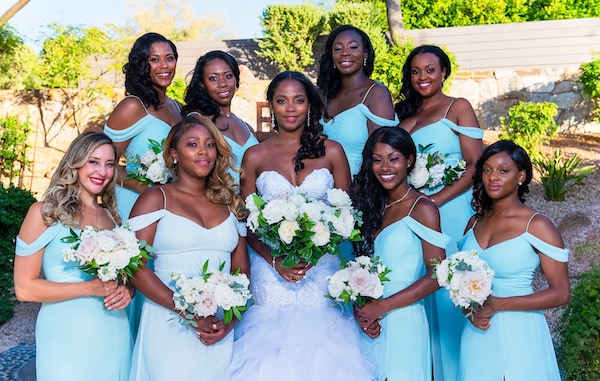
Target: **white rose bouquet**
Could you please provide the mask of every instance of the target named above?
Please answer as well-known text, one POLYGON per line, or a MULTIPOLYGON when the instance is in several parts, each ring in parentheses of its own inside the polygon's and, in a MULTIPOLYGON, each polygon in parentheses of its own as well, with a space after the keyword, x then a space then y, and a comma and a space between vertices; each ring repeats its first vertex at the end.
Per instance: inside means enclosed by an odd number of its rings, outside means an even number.
POLYGON ((491 287, 494 275, 494 271, 490 269, 487 263, 474 251, 460 251, 452 255, 440 262, 434 260, 435 271, 433 278, 437 279, 439 286, 445 288, 450 292, 450 296, 455 306, 460 307, 467 312, 466 316, 468 317, 481 306, 492 293, 491 287))
POLYGON ((149 258, 155 249, 144 241, 139 241, 134 233, 126 225, 118 227, 111 230, 98 230, 90 226, 85 227, 79 236, 70 228, 70 235, 60 240, 66 243, 75 243, 72 247, 65 249, 63 258, 65 262, 77 261, 84 272, 99 277, 103 282, 117 279, 125 283, 133 276, 133 272, 138 270, 143 263, 142 258, 149 258))
POLYGON ((447 164, 443 155, 436 151, 429 153, 424 152, 432 146, 431 144, 425 146, 419 145, 415 165, 408 178, 410 184, 416 189, 433 188, 441 184, 447 185, 451 184, 462 176, 466 169, 466 162, 462 159, 456 162, 454 166, 447 164))
POLYGON ((271 248, 273 256, 285 256, 282 266, 292 267, 303 261, 314 264, 326 253, 335 254, 340 254, 339 244, 346 239, 353 241, 360 241, 360 231, 356 228, 362 224, 360 212, 353 208, 351 201, 347 193, 339 189, 327 189, 327 197, 323 200, 310 198, 298 194, 283 198, 266 201, 256 193, 250 194, 245 201, 250 213, 247 222, 248 228, 257 235, 259 239, 271 248))
POLYGON ((242 319, 241 312, 247 309, 246 305, 251 296, 249 289, 249 278, 238 270, 234 274, 223 272, 224 264, 223 262, 217 272, 208 272, 208 259, 204 264, 201 275, 187 278, 183 274, 175 272, 171 274, 170 278, 175 281, 176 291, 173 296, 176 310, 183 311, 182 324, 197 327, 197 323, 193 319, 197 317, 206 317, 214 315, 221 309, 223 310, 223 320, 225 324, 231 323, 234 315, 238 320, 242 319))
POLYGON ((134 179, 139 183, 143 185, 165 184, 171 180, 172 180, 172 175, 166 166, 162 152, 165 139, 160 142, 150 139, 149 138, 148 151, 142 156, 137 155, 128 157, 126 169, 127 175, 126 180, 134 179))
POLYGON ((347 305, 353 302, 361 307, 365 304, 368 298, 378 299, 382 296, 384 291, 383 282, 388 281, 387 274, 392 271, 386 268, 379 257, 360 256, 349 262, 341 269, 328 278, 328 298, 343 302, 347 305))

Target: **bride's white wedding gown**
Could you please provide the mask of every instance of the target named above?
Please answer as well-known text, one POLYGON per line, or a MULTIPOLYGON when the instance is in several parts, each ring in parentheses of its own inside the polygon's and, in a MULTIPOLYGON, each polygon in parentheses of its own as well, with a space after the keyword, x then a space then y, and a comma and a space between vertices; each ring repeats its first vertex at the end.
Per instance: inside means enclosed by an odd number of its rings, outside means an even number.
MULTIPOLYGON (((359 350, 359 328, 352 316, 351 307, 342 307, 324 296, 327 292, 327 278, 341 267, 338 257, 327 254, 320 259, 317 265, 309 270, 303 280, 294 284, 283 280, 267 261, 251 250, 251 286, 254 304, 243 316, 242 320, 235 329, 235 337, 232 361, 225 380, 289 381, 328 380, 360 381, 372 379, 370 365, 359 350)), ((326 197, 326 190, 333 187, 333 177, 327 169, 320 169, 312 172, 299 187, 291 185, 287 179, 273 171, 263 172, 257 180, 257 192, 267 200, 298 192, 313 197, 326 197)))

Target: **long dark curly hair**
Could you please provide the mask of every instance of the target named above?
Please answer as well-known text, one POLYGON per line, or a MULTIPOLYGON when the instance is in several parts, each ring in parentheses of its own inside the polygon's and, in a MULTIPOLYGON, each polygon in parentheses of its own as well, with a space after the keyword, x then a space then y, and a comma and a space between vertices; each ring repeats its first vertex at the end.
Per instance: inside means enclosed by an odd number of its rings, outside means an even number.
POLYGON ((125 75, 125 87, 127 95, 134 95, 140 98, 146 106, 151 105, 158 109, 160 102, 158 93, 153 84, 150 77, 150 67, 148 60, 151 44, 158 42, 163 42, 169 44, 177 61, 178 55, 176 47, 174 43, 158 33, 151 32, 143 35, 135 41, 128 57, 128 62, 124 65, 122 70, 125 75))
POLYGON ((364 48, 368 55, 363 70, 367 77, 370 77, 374 69, 375 52, 369 36, 363 30, 351 25, 342 25, 333 30, 329 35, 325 45, 325 49, 321 57, 319 67, 319 72, 317 80, 317 87, 323 92, 327 99, 331 99, 335 98, 341 89, 342 85, 342 80, 340 72, 334 66, 332 55, 334 41, 338 35, 346 31, 352 31, 360 36, 364 48))
POLYGON ((521 202, 525 202, 524 194, 529 192, 529 188, 528 184, 531 182, 533 174, 532 163, 527 153, 523 148, 511 141, 507 140, 499 140, 486 148, 479 159, 476 163, 475 170, 473 177, 473 195, 472 206, 475 211, 478 218, 483 217, 486 212, 492 209, 493 205, 491 198, 487 194, 483 185, 482 177, 483 173, 483 164, 492 156, 505 151, 511 158, 516 165, 519 171, 525 170, 526 175, 524 180, 518 187, 518 197, 521 202))
POLYGON ((195 67, 191 73, 191 79, 188 86, 185 91, 184 100, 185 105, 182 109, 182 114, 185 118, 190 112, 198 112, 203 115, 212 117, 213 123, 220 114, 220 108, 216 101, 211 98, 206 90, 202 86, 204 75, 205 66, 210 62, 216 59, 224 60, 230 68, 236 80, 236 87, 239 87, 240 77, 240 72, 238 63, 234 57, 228 53, 220 50, 215 50, 207 53, 199 58, 196 63, 195 67))
MULTIPOLYGON (((309 109, 310 117, 305 124, 301 137, 301 145, 294 159, 295 171, 298 172, 304 168, 304 163, 301 161, 305 159, 319 158, 325 156, 325 142, 326 137, 323 133, 323 128, 319 121, 323 115, 324 109, 324 105, 316 87, 313 84, 304 74, 296 71, 284 71, 275 76, 267 88, 266 96, 269 103, 272 104, 275 91, 283 80, 294 80, 300 83, 303 87, 306 93, 309 104, 309 109)), ((274 130, 278 129, 277 119, 275 118, 274 130)))
POLYGON ((366 143, 362 153, 362 162, 360 170, 354 178, 350 193, 354 206, 362 212, 363 222, 361 229, 362 241, 354 243, 354 250, 357 255, 372 255, 374 250, 374 234, 381 228, 383 221, 383 216, 388 195, 373 173, 372 166, 372 154, 377 143, 385 143, 397 150, 406 158, 411 158, 411 164, 407 169, 407 176, 414 167, 416 155, 416 148, 413 140, 408 132, 396 126, 397 127, 380 127, 371 134, 366 143))
POLYGON ((413 88, 411 83, 412 61, 416 55, 424 53, 431 53, 436 55, 439 60, 441 70, 445 70, 445 80, 451 75, 451 63, 448 56, 440 47, 432 45, 422 45, 412 50, 405 62, 402 69, 402 84, 400 92, 401 99, 395 106, 395 110, 398 115, 400 121, 415 114, 422 105, 422 96, 413 88))

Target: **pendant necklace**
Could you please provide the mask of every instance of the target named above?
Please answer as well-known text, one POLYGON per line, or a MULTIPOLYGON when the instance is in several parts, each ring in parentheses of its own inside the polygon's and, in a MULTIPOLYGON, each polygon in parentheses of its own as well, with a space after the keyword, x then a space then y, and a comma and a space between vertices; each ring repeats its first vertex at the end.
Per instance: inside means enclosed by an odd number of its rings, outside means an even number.
POLYGON ((408 195, 411 189, 411 188, 409 185, 407 192, 399 199, 388 204, 386 202, 384 209, 384 210, 389 208, 394 205, 404 200, 408 195))
MULTIPOLYGON (((219 127, 215 122, 215 124, 220 131, 223 132, 227 131, 229 128, 230 127, 228 121, 223 128, 219 127)), ((226 117, 226 118, 230 118, 230 116, 231 114, 224 113, 220 115, 222 115, 226 117)))

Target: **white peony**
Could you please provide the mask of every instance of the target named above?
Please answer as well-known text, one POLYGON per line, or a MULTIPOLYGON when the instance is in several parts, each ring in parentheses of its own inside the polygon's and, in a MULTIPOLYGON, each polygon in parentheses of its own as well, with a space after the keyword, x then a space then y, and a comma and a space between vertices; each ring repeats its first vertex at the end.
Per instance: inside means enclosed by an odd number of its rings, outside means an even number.
POLYGON ((209 291, 206 291, 201 294, 199 299, 194 305, 193 311, 197 316, 204 317, 215 315, 218 310, 218 306, 215 300, 213 293, 209 291))
POLYGON ((263 210, 262 209, 262 214, 268 224, 272 225, 282 221, 283 217, 283 211, 286 204, 286 201, 282 199, 276 199, 266 204, 263 210))
POLYGON ((300 229, 299 224, 295 221, 283 220, 280 225, 278 232, 279 238, 286 244, 290 244, 296 235, 296 231, 300 229))
POLYGON ((354 228, 355 224, 355 220, 351 210, 347 209, 342 209, 339 217, 333 219, 333 225, 336 233, 340 235, 344 238, 348 238, 351 234, 354 228))
POLYGON ((378 291, 377 286, 380 282, 378 277, 370 272, 366 269, 362 268, 358 268, 350 274, 348 282, 349 285, 355 294, 376 298, 380 297, 382 295, 376 295, 376 291, 378 291))
POLYGON ((164 184, 168 182, 169 177, 168 173, 164 159, 161 154, 154 162, 148 166, 146 173, 146 177, 151 181, 158 184, 164 184))
POLYGON ((236 306, 237 298, 235 292, 230 288, 228 284, 220 283, 215 285, 213 293, 216 303, 225 310, 228 310, 236 306))
POLYGON ((482 305, 490 294, 491 294, 492 280, 485 272, 481 271, 475 272, 466 272, 462 277, 460 284, 460 289, 462 298, 482 305))
POLYGON ((351 206, 351 200, 349 196, 346 192, 342 190, 337 188, 327 189, 327 201, 333 206, 343 208, 351 206))
POLYGON ((345 269, 341 269, 343 270, 338 271, 328 278, 328 291, 329 295, 335 298, 339 297, 346 288, 347 283, 349 276, 349 272, 345 269))
POLYGON ((324 203, 319 202, 313 202, 309 203, 304 203, 300 205, 300 213, 306 214, 310 221, 319 221, 323 212, 324 203))

